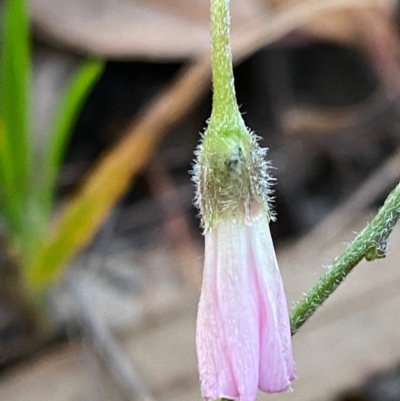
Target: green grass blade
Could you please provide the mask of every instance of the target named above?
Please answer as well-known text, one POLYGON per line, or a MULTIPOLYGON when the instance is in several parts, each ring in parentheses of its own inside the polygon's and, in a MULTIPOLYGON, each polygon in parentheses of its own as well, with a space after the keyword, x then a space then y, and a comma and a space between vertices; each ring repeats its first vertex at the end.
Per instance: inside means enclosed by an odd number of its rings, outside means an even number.
POLYGON ((87 60, 80 67, 66 88, 60 101, 52 124, 48 146, 44 158, 44 169, 42 177, 43 182, 42 193, 42 200, 45 213, 49 214, 51 208, 55 190, 55 182, 66 147, 82 106, 90 90, 99 78, 104 68, 104 62, 97 60, 87 60))
POLYGON ((30 140, 30 87, 30 54, 29 25, 27 9, 27 3, 23 0, 11 0, 5 2, 4 9, 1 56, 0 65, 0 118, 2 122, 0 152, 1 161, 0 166, 1 171, 0 176, 2 186, 1 191, 1 203, 4 215, 10 228, 16 234, 23 229, 23 219, 25 204, 28 195, 28 191, 32 152, 30 140))
POLYGON ((175 90, 170 90, 151 107, 135 127, 130 129, 128 135, 124 137, 101 158, 78 193, 67 203, 57 216, 51 231, 45 240, 39 244, 31 258, 25 271, 23 279, 27 288, 39 293, 44 291, 62 275, 71 260, 86 246, 109 213, 111 209, 131 185, 132 180, 150 159, 166 128, 170 126, 170 121, 176 121, 177 115, 169 112, 169 108, 179 106, 182 98, 177 96, 175 90), (179 99, 179 103, 171 102, 171 99, 179 99))
POLYGON ((7 222, 8 228, 13 232, 18 231, 19 221, 18 203, 15 199, 16 195, 13 190, 13 167, 11 158, 12 154, 9 150, 8 135, 4 122, 0 119, 0 213, 3 215, 7 222))

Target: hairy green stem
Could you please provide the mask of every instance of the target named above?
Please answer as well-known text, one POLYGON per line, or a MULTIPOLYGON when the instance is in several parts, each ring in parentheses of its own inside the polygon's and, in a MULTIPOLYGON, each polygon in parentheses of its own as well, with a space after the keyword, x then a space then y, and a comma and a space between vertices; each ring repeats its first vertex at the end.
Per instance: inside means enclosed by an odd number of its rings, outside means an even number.
POLYGON ((336 260, 327 270, 318 282, 300 302, 294 307, 290 314, 290 318, 292 335, 294 335, 341 283, 357 264, 364 258, 369 261, 379 258, 385 257, 387 241, 395 224, 400 216, 400 185, 399 183, 386 200, 383 206, 375 217, 336 260))
POLYGON ((232 57, 230 43, 230 27, 229 0, 211 0, 211 29, 212 51, 212 69, 213 91, 213 107, 209 125, 211 129, 215 121, 218 125, 223 121, 234 119, 242 119, 237 103, 234 84, 232 57))

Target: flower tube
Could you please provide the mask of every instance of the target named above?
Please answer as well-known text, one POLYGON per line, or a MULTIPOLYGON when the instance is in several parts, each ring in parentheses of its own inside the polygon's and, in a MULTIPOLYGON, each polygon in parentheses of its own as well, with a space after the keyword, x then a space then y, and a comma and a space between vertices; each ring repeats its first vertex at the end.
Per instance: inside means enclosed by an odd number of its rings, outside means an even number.
POLYGON ((247 129, 236 102, 229 37, 229 0, 211 0, 211 25, 213 81, 213 109, 206 131, 197 150, 193 174, 196 185, 196 204, 200 212, 205 238, 205 258, 203 280, 197 319, 196 342, 202 395, 206 399, 237 399, 241 401, 254 401, 258 390, 270 393, 286 391, 295 377, 289 318, 285 294, 270 233, 269 222, 272 216, 270 205, 271 189, 271 179, 265 149, 259 146, 257 137, 247 129))
POLYGON ((202 288, 198 311, 196 341, 202 393, 205 399, 225 398, 246 401, 254 401, 258 390, 270 393, 287 390, 295 376, 288 311, 284 290, 269 229, 270 211, 268 200, 270 192, 268 164, 265 160, 265 149, 260 148, 252 134, 245 129, 236 141, 209 141, 220 150, 215 153, 209 153, 207 133, 199 150, 195 177, 198 184, 197 203, 202 213, 205 232, 205 258, 202 288))

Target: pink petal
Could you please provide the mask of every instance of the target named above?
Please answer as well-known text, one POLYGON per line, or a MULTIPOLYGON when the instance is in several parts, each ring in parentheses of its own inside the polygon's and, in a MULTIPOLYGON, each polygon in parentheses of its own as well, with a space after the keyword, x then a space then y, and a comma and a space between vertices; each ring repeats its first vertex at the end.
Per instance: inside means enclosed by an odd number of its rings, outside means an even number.
POLYGON ((255 282, 253 277, 247 273, 247 246, 245 225, 223 222, 215 230, 211 230, 206 235, 206 249, 203 285, 199 307, 197 327, 197 344, 199 359, 200 378, 202 383, 202 390, 204 398, 239 398, 244 401, 251 401, 255 400, 258 384, 259 339, 258 314, 257 298, 253 296, 255 289, 255 282))
POLYGON ((295 377, 294 363, 292 353, 290 326, 286 298, 280 273, 271 237, 267 218, 263 216, 252 223, 255 235, 250 236, 252 252, 251 257, 253 264, 258 267, 253 270, 257 275, 259 287, 258 291, 260 310, 260 340, 261 344, 260 355, 260 380, 259 389, 266 392, 278 392, 286 390, 290 387, 290 383, 295 377))
POLYGON ((200 376, 203 397, 207 399, 217 399, 224 395, 220 392, 225 389, 226 394, 230 394, 234 392, 236 388, 235 381, 230 369, 230 361, 223 342, 224 338, 221 334, 221 323, 218 309, 217 282, 217 269, 216 265, 217 255, 217 248, 216 233, 213 230, 206 235, 206 249, 202 291, 199 303, 197 322, 197 326, 196 341, 200 376), (223 388, 221 391, 220 383, 223 388))
POLYGON ((260 347, 259 340, 259 324, 257 299, 254 295, 256 290, 256 283, 253 276, 247 270, 248 258, 248 247, 246 226, 242 224, 223 222, 218 228, 218 236, 217 240, 222 249, 218 252, 217 269, 218 304, 225 337, 225 346, 230 356, 232 373, 235 378, 237 391, 242 401, 253 401, 256 397, 258 385, 260 347))
POLYGON ((245 401, 255 401, 258 388, 267 392, 283 391, 289 387, 294 374, 289 322, 285 295, 270 234, 267 216, 262 216, 248 225, 231 221, 223 221, 206 233, 206 250, 202 292, 200 299, 197 324, 197 347, 202 394, 207 399, 227 398, 245 401))

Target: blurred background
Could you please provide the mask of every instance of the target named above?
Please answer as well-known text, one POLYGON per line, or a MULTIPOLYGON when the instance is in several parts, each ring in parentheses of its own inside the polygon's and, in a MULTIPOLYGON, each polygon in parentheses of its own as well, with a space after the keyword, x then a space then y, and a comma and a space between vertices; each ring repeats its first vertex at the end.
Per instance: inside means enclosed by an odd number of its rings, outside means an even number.
MULTIPOLYGON (((209 0, 2 0, 0 6, 0 399, 7 401, 68 401, 113 400, 161 401, 200 400, 194 341, 196 309, 202 275, 203 243, 197 212, 193 206, 194 189, 190 175, 194 151, 211 111, 211 85, 209 25, 209 0)), ((247 125, 258 134, 274 166, 277 221, 271 225, 290 307, 305 294, 374 214, 400 178, 400 80, 399 3, 394 0, 231 0, 232 40, 237 96, 247 125)), ((387 258, 369 263, 364 261, 293 339, 299 379, 293 385, 293 393, 280 395, 280 400, 383 400, 400 400, 400 227, 392 234, 387 258)))

